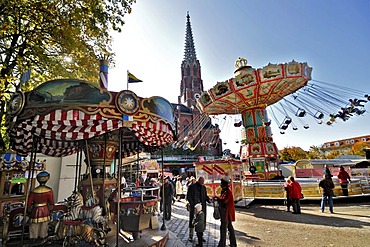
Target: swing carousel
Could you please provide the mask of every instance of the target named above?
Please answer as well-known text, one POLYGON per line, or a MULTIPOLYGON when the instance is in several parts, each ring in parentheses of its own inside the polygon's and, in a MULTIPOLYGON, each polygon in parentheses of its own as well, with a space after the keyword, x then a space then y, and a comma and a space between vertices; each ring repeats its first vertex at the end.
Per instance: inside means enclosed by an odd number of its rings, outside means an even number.
MULTIPOLYGON (((369 95, 359 90, 347 88, 320 81, 312 80, 311 76, 312 68, 308 64, 294 61, 280 64, 269 64, 262 68, 256 69, 251 67, 244 58, 239 58, 235 63, 234 77, 222 82, 218 82, 210 89, 202 93, 197 102, 197 106, 203 114, 210 115, 217 121, 229 122, 230 115, 236 116, 233 124, 234 128, 243 127, 240 142, 240 158, 244 164, 244 168, 237 168, 235 173, 231 162, 223 169, 216 170, 211 168, 219 165, 220 161, 197 162, 195 164, 198 174, 208 177, 209 185, 209 194, 214 194, 215 183, 219 182, 219 176, 227 173, 231 175, 232 188, 240 186, 240 178, 243 177, 252 181, 260 181, 274 179, 281 177, 278 168, 279 162, 278 149, 272 138, 271 127, 272 122, 268 115, 272 118, 282 134, 290 127, 295 131, 299 129, 300 124, 304 130, 310 127, 304 117, 310 116, 319 124, 333 125, 336 121, 346 121, 353 117, 362 115, 366 112, 365 105, 370 99, 369 95), (246 168, 252 164, 256 167, 257 173, 251 176, 246 168)), ((278 184, 279 190, 274 196, 268 193, 257 195, 261 197, 284 197, 284 190, 278 184)), ((255 196, 259 188, 243 188, 244 196, 255 196)), ((229 123, 226 131, 232 128, 229 123)), ((238 139, 234 142, 239 143, 238 139)))
POLYGON ((294 61, 282 64, 269 64, 262 68, 256 69, 249 66, 246 59, 240 57, 235 63, 236 70, 233 78, 222 82, 218 82, 215 86, 201 95, 197 103, 198 108, 206 115, 240 115, 242 120, 234 122, 234 127, 243 127, 241 145, 241 160, 257 161, 257 170, 267 170, 269 163, 278 161, 278 150, 272 138, 270 115, 279 128, 281 135, 291 126, 293 130, 298 130, 298 125, 302 125, 303 129, 309 129, 309 124, 303 119, 307 116, 312 117, 319 124, 325 123, 331 125, 340 120, 345 121, 352 117, 363 115, 366 111, 364 107, 370 96, 358 90, 341 87, 320 81, 312 80, 311 75, 312 68, 308 64, 294 61))
POLYGON ((241 159, 256 163, 257 170, 265 170, 271 162, 278 163, 278 150, 275 143, 273 142, 270 125, 270 121, 267 117, 266 107, 279 101, 284 97, 295 92, 306 85, 311 78, 311 68, 305 63, 300 63, 295 61, 285 64, 270 64, 261 69, 255 69, 248 65, 246 59, 240 58, 235 63, 236 68, 235 77, 223 82, 219 82, 211 89, 203 93, 198 100, 198 108, 206 114, 210 115, 231 114, 240 114, 242 118, 240 122, 235 122, 233 126, 237 127, 243 125, 244 128, 242 136, 241 147, 241 159))
MULTIPOLYGON (((107 200, 113 189, 120 188, 120 175, 119 171, 123 158, 143 152, 152 152, 160 149, 172 143, 175 138, 175 120, 173 107, 166 99, 159 97, 143 98, 128 90, 113 92, 103 88, 99 88, 86 81, 71 79, 61 79, 46 82, 29 92, 18 91, 13 95, 9 105, 8 114, 8 121, 12 150, 22 156, 26 156, 41 153, 49 156, 60 157, 77 154, 75 192, 82 193, 83 205, 88 206, 98 205, 106 209, 107 200), (81 174, 82 153, 84 153, 87 170, 85 174, 81 174), (114 171, 110 171, 110 166, 115 158, 119 166, 114 171), (110 175, 117 172, 117 176, 110 175)), ((149 197, 144 194, 139 198, 119 198, 120 202, 117 210, 121 213, 118 219, 119 225, 122 230, 127 230, 127 219, 138 222, 137 229, 129 229, 133 233, 149 227, 149 220, 142 221, 144 216, 154 211, 157 198, 149 197)))

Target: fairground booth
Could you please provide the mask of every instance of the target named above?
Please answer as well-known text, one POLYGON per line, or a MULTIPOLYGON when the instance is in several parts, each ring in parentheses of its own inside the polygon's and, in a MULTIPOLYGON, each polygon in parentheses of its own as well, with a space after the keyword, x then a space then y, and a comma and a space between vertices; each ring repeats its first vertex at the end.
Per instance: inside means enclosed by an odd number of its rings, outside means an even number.
POLYGON ((231 159, 227 159, 225 160, 214 160, 210 161, 194 162, 196 177, 198 178, 201 176, 205 178, 205 186, 209 197, 218 196, 221 194, 221 189, 220 185, 222 177, 229 177, 231 189, 233 193, 234 198, 235 202, 243 198, 242 191, 243 167, 243 162, 237 160, 231 159))
POLYGON ((38 160, 35 164, 31 166, 29 161, 15 153, 7 152, 9 153, 2 154, 0 158, 0 174, 1 178, 0 183, 0 218, 4 217, 4 211, 11 205, 17 205, 17 203, 23 204, 25 200, 26 196, 26 191, 28 187, 35 188, 36 175, 38 172, 45 169, 45 161, 39 162, 38 160))

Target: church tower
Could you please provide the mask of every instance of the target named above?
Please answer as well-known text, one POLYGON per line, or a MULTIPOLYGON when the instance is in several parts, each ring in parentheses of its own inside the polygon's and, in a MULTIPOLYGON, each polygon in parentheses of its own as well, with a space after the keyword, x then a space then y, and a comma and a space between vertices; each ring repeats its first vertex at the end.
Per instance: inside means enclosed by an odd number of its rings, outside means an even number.
POLYGON ((200 95, 203 91, 203 82, 201 78, 201 67, 198 59, 197 60, 192 31, 189 13, 187 13, 186 33, 185 40, 185 45, 184 58, 181 65, 181 76, 180 95, 178 98, 178 103, 186 106, 195 110, 196 100, 200 95))
POLYGON ((178 126, 179 140, 181 141, 186 139, 185 144, 182 148, 185 150, 189 149, 197 153, 207 154, 211 154, 214 156, 218 156, 222 155, 222 142, 219 136, 219 132, 215 134, 218 130, 216 126, 213 126, 210 117, 200 112, 196 106, 197 100, 204 91, 203 84, 201 77, 201 68, 200 63, 196 56, 194 41, 190 20, 189 11, 187 15, 184 58, 181 64, 181 75, 180 94, 178 97, 178 104, 173 104, 178 121, 178 126))

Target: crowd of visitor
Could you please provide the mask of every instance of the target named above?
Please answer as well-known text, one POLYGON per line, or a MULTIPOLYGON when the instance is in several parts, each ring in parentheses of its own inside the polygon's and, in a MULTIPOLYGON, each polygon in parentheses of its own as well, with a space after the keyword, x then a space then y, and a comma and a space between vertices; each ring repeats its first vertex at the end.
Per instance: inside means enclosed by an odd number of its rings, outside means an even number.
MULTIPOLYGON (((220 188, 221 186, 220 194, 210 198, 204 185, 205 179, 201 177, 196 178, 192 176, 184 177, 180 175, 174 176, 162 176, 160 173, 159 177, 148 177, 144 178, 141 176, 137 179, 135 185, 140 186, 158 188, 158 190, 153 190, 150 195, 158 197, 160 204, 157 212, 163 213, 163 219, 167 221, 171 220, 172 205, 176 202, 183 202, 186 206, 189 213, 189 231, 188 241, 193 242, 196 235, 198 241, 196 246, 203 246, 206 241, 203 234, 207 226, 206 218, 207 214, 207 203, 209 204, 217 202, 218 208, 214 209, 219 211, 221 223, 220 228, 220 239, 218 247, 226 246, 226 238, 229 237, 229 246, 237 246, 233 224, 235 220, 235 210, 233 193, 230 189, 231 177, 227 174, 221 179, 220 188)), ((292 208, 292 214, 301 214, 300 200, 304 197, 300 183, 292 176, 289 176, 286 180, 284 187, 286 191, 286 211, 290 213, 292 208)), ((331 172, 330 167, 326 165, 323 170, 323 178, 319 181, 318 185, 322 192, 321 206, 320 208, 323 213, 325 209, 325 205, 329 205, 329 212, 334 213, 333 208, 334 184, 332 180, 333 176, 331 172)), ((338 180, 342 188, 343 196, 348 196, 348 183, 352 180, 347 172, 342 165, 337 176, 338 180)), ((256 174, 256 166, 251 166, 249 170, 252 175, 256 174)), ((125 179, 122 186, 127 186, 125 179)))

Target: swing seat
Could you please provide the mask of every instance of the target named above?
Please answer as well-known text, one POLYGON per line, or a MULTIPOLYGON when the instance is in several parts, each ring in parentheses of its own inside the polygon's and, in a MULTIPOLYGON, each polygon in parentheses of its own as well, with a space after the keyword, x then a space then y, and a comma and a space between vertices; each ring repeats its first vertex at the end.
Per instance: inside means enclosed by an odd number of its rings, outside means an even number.
POLYGON ((286 130, 288 128, 288 124, 284 123, 282 124, 281 124, 279 128, 283 130, 286 130))
POLYGON ((292 121, 293 120, 289 117, 285 117, 284 121, 282 122, 285 123, 287 125, 289 125, 292 121))
POLYGON ((296 116, 300 117, 304 117, 306 115, 306 111, 303 109, 298 109, 297 114, 296 112, 296 116))
POLYGON ((324 118, 324 114, 323 113, 318 111, 318 113, 317 111, 315 115, 314 116, 315 118, 320 119, 324 118))
POLYGON ((240 127, 242 124, 241 120, 240 122, 234 123, 234 127, 240 127))

